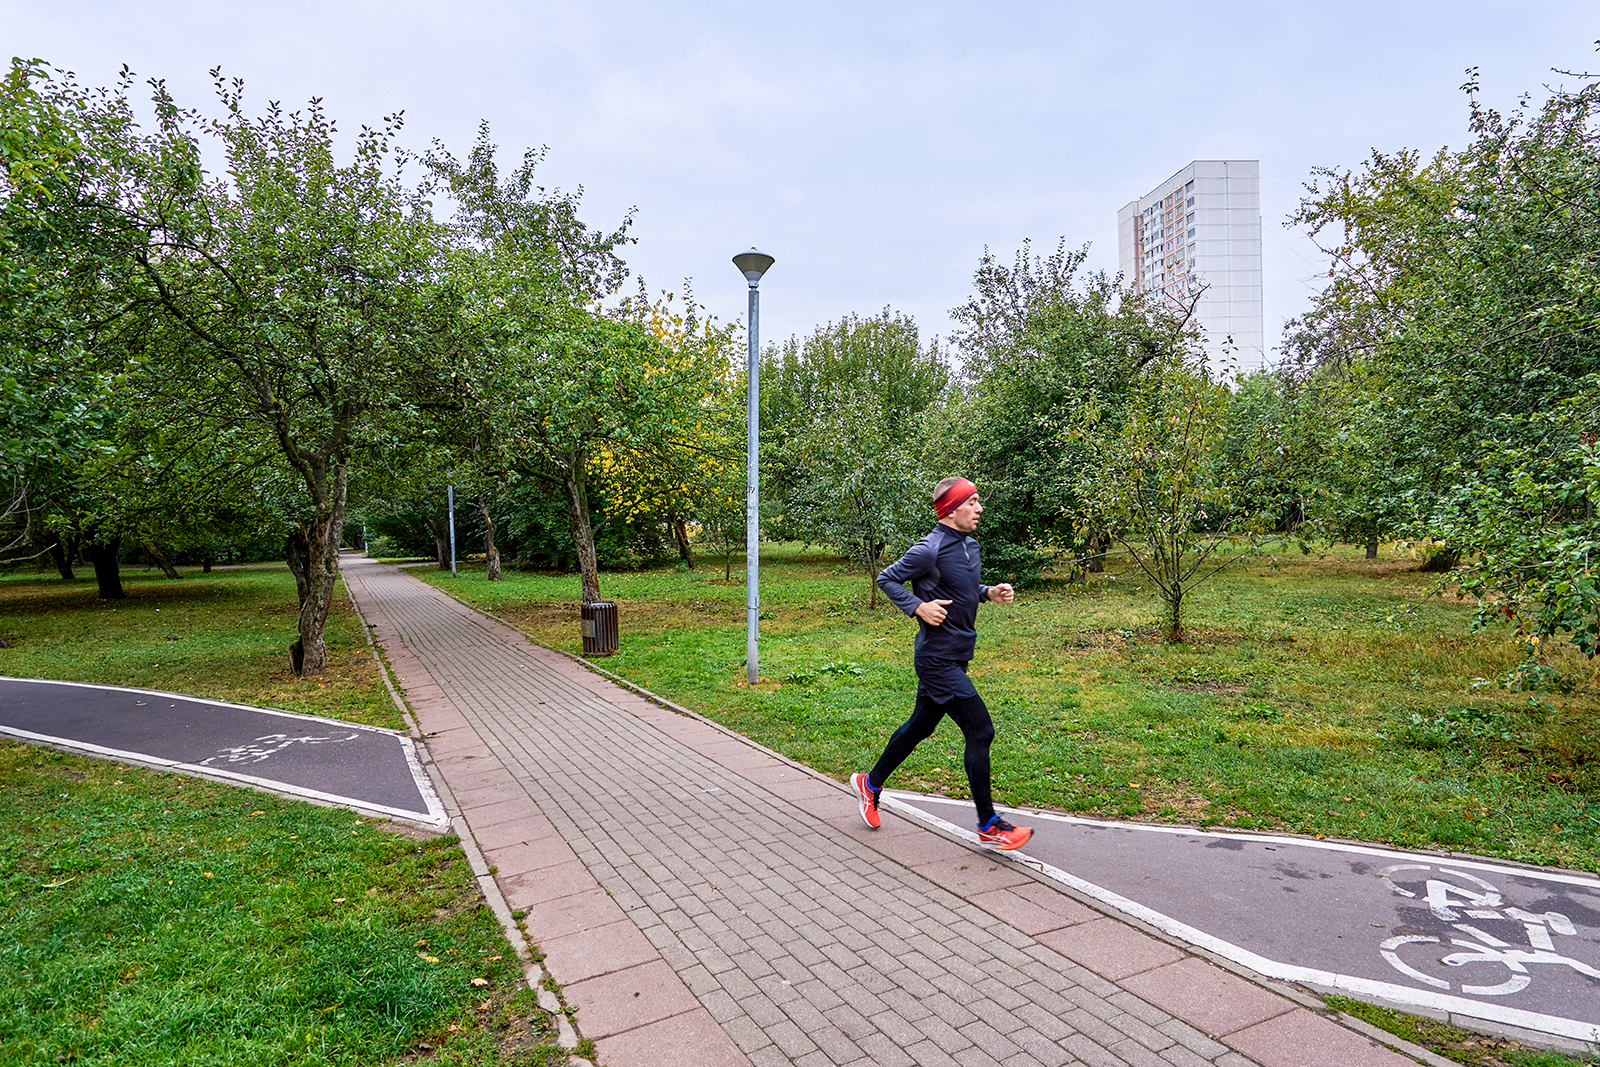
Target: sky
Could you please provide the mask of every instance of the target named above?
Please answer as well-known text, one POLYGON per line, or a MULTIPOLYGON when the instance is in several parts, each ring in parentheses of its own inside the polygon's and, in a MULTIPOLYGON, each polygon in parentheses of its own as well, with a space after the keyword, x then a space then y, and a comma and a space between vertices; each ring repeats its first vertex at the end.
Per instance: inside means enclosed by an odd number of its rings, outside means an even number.
POLYGON ((925 335, 948 335, 985 247, 1008 260, 1026 240, 1038 251, 1088 244, 1090 269, 1117 270, 1116 211, 1194 159, 1260 159, 1262 179, 1264 302, 1268 348, 1314 293, 1327 264, 1305 234, 1284 227, 1315 167, 1355 168, 1375 149, 1462 147, 1467 138, 1466 69, 1478 68, 1484 102, 1504 110, 1575 78, 1551 72, 1599 70, 1600 6, 1586 2, 1287 2, 1087 3, 1035 0, 947 3, 696 2, 378 1, 0 0, 0 42, 10 55, 43 58, 91 85, 111 84, 122 66, 165 81, 182 103, 214 108, 209 69, 245 79, 247 105, 296 105, 318 96, 347 133, 403 110, 405 144, 421 150, 436 139, 463 156, 486 121, 508 167, 529 147, 549 148, 540 172, 547 186, 584 190, 584 219, 606 229, 636 211, 627 263, 652 291, 692 289, 717 318, 743 321, 747 289, 729 257, 754 245, 777 259, 761 286, 761 340, 803 335, 825 322, 890 307, 914 316, 925 335))

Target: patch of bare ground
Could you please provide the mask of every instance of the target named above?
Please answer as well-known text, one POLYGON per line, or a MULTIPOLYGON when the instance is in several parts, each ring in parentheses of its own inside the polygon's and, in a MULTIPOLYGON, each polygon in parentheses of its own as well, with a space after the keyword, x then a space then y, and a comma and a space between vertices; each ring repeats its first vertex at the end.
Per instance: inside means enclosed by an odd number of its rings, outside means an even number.
POLYGON ((1205 820, 1212 808, 1212 802, 1210 798, 1179 786, 1160 784, 1150 784, 1141 789, 1142 810, 1139 818, 1165 822, 1175 822, 1183 824, 1197 824, 1205 820))

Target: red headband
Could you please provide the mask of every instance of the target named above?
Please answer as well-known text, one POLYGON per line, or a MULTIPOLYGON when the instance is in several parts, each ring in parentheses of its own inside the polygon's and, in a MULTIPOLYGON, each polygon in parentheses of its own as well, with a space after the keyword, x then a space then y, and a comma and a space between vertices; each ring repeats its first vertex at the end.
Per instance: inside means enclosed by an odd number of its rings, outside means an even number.
POLYGON ((940 519, 945 518, 978 492, 974 483, 964 478, 959 478, 934 500, 935 515, 940 519))

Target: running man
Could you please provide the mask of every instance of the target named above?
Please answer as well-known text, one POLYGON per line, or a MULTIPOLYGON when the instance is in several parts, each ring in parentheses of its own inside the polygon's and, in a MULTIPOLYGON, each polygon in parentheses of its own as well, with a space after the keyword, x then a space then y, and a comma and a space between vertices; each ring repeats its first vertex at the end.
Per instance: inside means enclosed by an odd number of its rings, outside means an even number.
POLYGON ((877 584, 903 612, 920 620, 913 659, 919 685, 910 718, 894 733, 872 771, 851 775, 862 819, 873 830, 880 826, 878 799, 885 782, 921 741, 928 738, 946 715, 955 721, 965 737, 964 765, 977 812, 978 838, 983 845, 1004 850, 1019 848, 1031 837, 1032 828, 1014 826, 997 816, 991 799, 990 746, 995 733, 991 717, 966 672, 976 645, 976 608, 981 600, 1012 604, 1015 592, 1010 584, 987 586, 980 583, 980 551, 973 534, 983 510, 975 484, 964 478, 945 478, 934 489, 934 508, 938 521, 933 531, 878 575, 877 584))

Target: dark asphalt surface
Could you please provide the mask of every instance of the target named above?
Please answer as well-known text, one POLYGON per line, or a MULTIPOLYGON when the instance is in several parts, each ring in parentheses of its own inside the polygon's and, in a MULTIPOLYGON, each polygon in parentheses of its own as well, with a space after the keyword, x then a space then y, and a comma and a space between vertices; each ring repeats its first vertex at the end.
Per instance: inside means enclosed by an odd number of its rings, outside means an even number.
POLYGON ((0 677, 0 735, 45 742, 91 754, 172 767, 213 778, 264 787, 280 793, 348 806, 360 811, 441 826, 448 821, 408 737, 389 730, 154 691, 0 677))
MULTIPOLYGON (((1007 818, 1036 828, 1032 840, 1014 858, 1182 939, 1269 975, 1366 999, 1376 998, 1587 1041, 1600 1041, 1600 878, 1585 874, 1522 867, 1504 862, 1305 838, 1095 821, 1019 810, 1007 818)), ((904 810, 971 834, 971 803, 897 792, 884 794, 904 810)))

